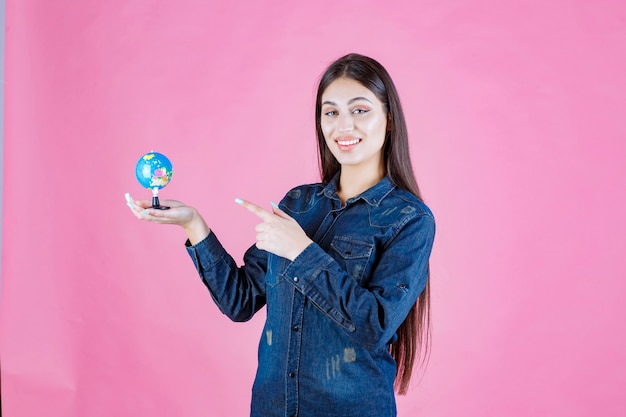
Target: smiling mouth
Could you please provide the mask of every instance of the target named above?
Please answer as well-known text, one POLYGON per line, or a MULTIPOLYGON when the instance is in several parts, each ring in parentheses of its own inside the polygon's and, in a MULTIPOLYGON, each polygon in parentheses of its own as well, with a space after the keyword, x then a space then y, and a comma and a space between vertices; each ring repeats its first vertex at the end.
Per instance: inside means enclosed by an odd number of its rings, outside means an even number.
POLYGON ((342 152, 348 152, 358 146, 358 145, 362 140, 361 138, 357 138, 352 137, 348 138, 341 138, 336 140, 337 145, 339 150, 342 152))
POLYGON ((357 138, 352 138, 354 139, 344 140, 339 140, 335 141, 337 142, 339 146, 350 146, 355 145, 361 141, 361 139, 357 138))

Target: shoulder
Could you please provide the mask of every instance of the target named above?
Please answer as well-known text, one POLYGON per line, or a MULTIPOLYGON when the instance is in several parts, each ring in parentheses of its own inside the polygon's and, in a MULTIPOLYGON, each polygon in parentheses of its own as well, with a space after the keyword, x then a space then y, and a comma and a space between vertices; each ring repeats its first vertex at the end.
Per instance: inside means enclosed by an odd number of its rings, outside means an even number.
POLYGON ((422 201, 413 194, 407 191, 395 188, 381 203, 381 207, 385 204, 389 210, 395 207, 394 213, 397 213, 393 226, 393 240, 401 239, 412 242, 411 245, 418 247, 423 245, 432 246, 436 232, 436 228, 434 216, 430 208, 422 201))
POLYGON ((410 192, 396 188, 393 188, 381 199, 377 205, 369 207, 370 224, 380 227, 390 227, 394 230, 394 234, 399 233, 403 230, 420 230, 420 233, 434 234, 435 224, 435 220, 432 212, 426 204, 410 192))
POLYGON ((390 191, 380 203, 381 208, 387 209, 391 207, 399 208, 401 213, 414 217, 426 216, 434 219, 434 216, 430 208, 413 194, 405 190, 395 188, 390 191))
POLYGON ((315 183, 311 184, 306 184, 297 186, 288 191, 281 202, 281 207, 291 211, 306 211, 312 207, 323 198, 326 184, 320 183, 315 183))

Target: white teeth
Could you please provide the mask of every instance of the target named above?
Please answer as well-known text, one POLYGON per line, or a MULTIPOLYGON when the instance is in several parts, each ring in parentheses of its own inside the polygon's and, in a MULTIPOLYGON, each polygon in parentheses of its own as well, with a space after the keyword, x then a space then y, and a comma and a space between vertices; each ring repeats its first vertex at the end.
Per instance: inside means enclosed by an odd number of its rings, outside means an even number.
POLYGON ((353 145, 359 142, 359 139, 352 139, 354 140, 344 141, 340 141, 342 140, 337 141, 339 145, 344 146, 348 146, 353 145))

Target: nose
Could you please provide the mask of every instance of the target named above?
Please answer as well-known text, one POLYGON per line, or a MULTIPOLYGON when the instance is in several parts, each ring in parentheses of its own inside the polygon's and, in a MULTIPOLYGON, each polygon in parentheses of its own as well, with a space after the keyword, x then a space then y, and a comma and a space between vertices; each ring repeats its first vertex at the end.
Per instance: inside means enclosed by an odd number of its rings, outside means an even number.
POLYGON ((338 129, 341 133, 345 133, 350 132, 354 129, 354 125, 353 120, 351 114, 347 114, 339 115, 338 125, 338 129))

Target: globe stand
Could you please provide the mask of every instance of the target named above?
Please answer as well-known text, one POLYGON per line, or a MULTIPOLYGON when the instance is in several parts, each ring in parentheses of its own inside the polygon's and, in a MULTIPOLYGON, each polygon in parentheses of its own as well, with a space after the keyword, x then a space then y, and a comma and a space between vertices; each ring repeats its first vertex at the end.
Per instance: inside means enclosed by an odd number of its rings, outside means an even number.
POLYGON ((153 191, 152 202, 152 208, 154 209, 163 210, 167 210, 171 208, 168 206, 164 206, 160 205, 159 199, 158 196, 158 187, 155 187, 151 190, 153 191))

